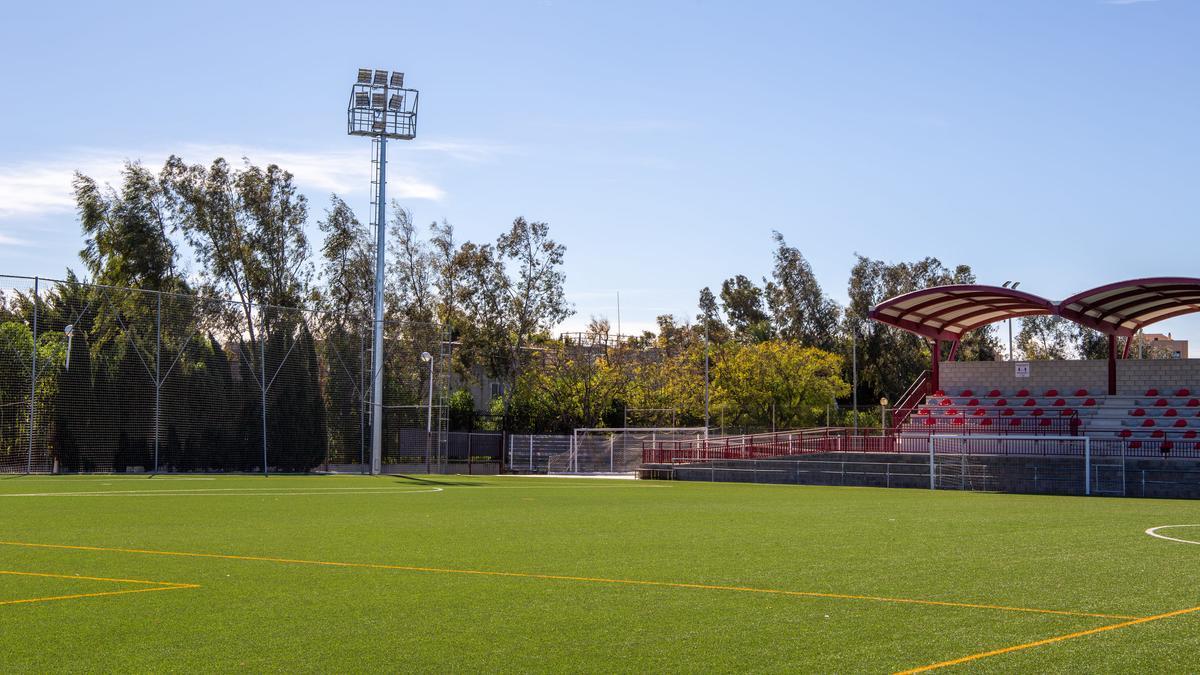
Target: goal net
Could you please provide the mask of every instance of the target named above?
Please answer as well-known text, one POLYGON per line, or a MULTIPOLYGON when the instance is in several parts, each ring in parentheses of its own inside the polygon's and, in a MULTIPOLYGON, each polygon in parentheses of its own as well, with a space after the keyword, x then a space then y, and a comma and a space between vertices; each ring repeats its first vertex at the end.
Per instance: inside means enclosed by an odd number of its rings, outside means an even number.
POLYGON ((987 490, 1004 489, 1011 492, 1014 482, 1027 483, 1020 492, 1059 492, 1093 494, 1097 478, 1102 473, 1106 484, 1112 469, 1103 458, 1093 458, 1090 438, 1083 436, 933 434, 928 437, 928 448, 930 489, 987 490), (1039 458, 1035 464, 1029 458, 1039 458))
POLYGON ((676 441, 699 441, 706 438, 706 430, 701 427, 656 427, 652 428, 582 428, 574 430, 569 451, 550 457, 547 465, 549 473, 627 473, 635 471, 642 463, 643 444, 647 442, 676 441))

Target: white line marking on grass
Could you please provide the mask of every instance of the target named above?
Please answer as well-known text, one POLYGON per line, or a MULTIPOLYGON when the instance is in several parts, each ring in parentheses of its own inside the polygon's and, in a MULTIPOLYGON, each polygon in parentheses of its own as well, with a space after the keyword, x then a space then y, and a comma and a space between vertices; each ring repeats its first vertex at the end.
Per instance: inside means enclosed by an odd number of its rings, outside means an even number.
POLYGON ((446 487, 459 488, 470 490, 476 489, 488 491, 502 489, 524 490, 541 489, 565 489, 569 490, 582 489, 624 489, 628 490, 647 489, 664 489, 674 487, 669 485, 643 485, 639 486, 629 485, 530 485, 526 486, 516 485, 502 485, 462 486, 449 485, 446 487))
POLYGON ((1200 524, 1192 524, 1188 525, 1166 525, 1154 527, 1146 529, 1144 533, 1156 538, 1187 544, 1200 545, 1200 541, 1177 538, 1168 536, 1158 533, 1158 530, 1176 528, 1185 528, 1189 527, 1196 528, 1200 527, 1200 524))
POLYGON ((219 488, 203 489, 125 490, 107 491, 0 494, 0 497, 125 497, 164 496, 276 496, 321 495, 390 494, 415 494, 444 492, 443 488, 437 487, 426 489, 405 489, 370 487, 368 488, 316 488, 308 489, 286 488, 219 488))
POLYGON ((152 477, 148 476, 137 478, 116 478, 105 476, 95 476, 65 475, 52 478, 39 478, 19 477, 19 483, 38 482, 65 483, 85 483, 129 481, 134 482, 144 482, 151 479, 154 483, 174 481, 215 481, 217 477, 166 477, 158 476, 152 477))

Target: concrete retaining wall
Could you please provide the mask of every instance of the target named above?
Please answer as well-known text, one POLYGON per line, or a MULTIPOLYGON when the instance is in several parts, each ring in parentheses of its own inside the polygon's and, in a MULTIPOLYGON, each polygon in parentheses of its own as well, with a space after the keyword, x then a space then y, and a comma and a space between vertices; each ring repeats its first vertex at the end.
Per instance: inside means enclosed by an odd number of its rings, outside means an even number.
MULTIPOLYGON (((912 488, 929 489, 929 457, 920 454, 826 453, 801 457, 754 460, 728 460, 673 466, 648 466, 640 473, 643 478, 699 481, 912 488)), ((957 489, 960 483, 965 489, 1011 493, 1081 495, 1086 491, 1083 457, 1004 456, 984 455, 967 456, 964 468, 957 455, 938 455, 938 472, 940 489, 957 489)), ((1092 466, 1092 495, 1200 499, 1200 460, 1101 458, 1092 466)))

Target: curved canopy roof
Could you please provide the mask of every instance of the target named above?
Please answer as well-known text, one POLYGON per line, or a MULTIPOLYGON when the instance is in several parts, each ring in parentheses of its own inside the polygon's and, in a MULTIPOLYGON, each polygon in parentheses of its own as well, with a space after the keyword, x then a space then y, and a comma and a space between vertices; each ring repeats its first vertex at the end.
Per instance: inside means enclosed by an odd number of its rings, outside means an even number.
POLYGON ((870 318, 929 338, 954 341, 973 329, 998 321, 1026 316, 1056 314, 1056 306, 1052 301, 1021 291, 994 286, 972 285, 948 285, 928 288, 897 296, 880 303, 869 312, 870 318))
POLYGON ((1058 314, 1073 321, 1108 334, 1130 336, 1151 323, 1190 313, 1200 312, 1200 279, 1179 277, 1158 277, 1123 281, 1095 288, 1075 295, 1059 303, 1058 314))

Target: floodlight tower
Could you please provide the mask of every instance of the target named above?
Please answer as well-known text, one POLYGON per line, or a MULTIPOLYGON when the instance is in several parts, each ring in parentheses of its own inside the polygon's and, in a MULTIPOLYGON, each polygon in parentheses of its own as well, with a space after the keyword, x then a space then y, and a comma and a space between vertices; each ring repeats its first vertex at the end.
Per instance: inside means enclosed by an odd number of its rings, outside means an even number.
POLYGON ((418 91, 404 88, 404 74, 397 71, 359 69, 347 109, 348 131, 350 135, 371 137, 373 142, 373 162, 376 172, 372 186, 372 219, 376 237, 376 256, 372 361, 372 432, 370 473, 378 475, 381 471, 383 392, 383 302, 384 290, 386 211, 386 143, 388 139, 410 140, 415 137, 418 103, 418 91))

